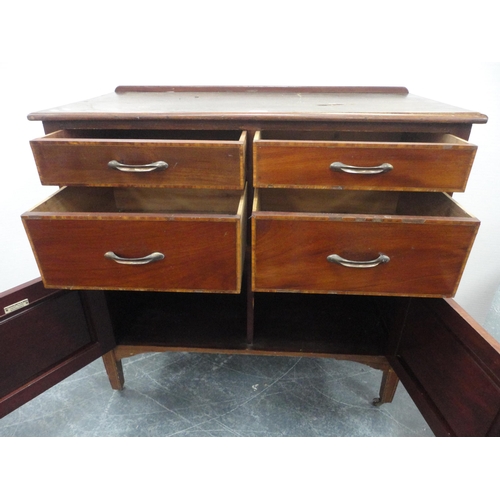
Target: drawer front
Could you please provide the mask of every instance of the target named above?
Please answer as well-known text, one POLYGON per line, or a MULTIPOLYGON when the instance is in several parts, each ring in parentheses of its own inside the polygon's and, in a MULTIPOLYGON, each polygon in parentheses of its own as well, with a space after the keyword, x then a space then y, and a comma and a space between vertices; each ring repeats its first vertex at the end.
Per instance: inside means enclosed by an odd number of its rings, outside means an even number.
POLYGON ((242 189, 244 185, 246 132, 183 132, 176 133, 181 138, 168 138, 174 135, 163 131, 149 131, 142 134, 137 131, 103 131, 101 135, 97 132, 63 130, 30 142, 42 184, 54 185, 121 186, 164 187, 192 187, 218 189, 242 189))
POLYGON ((255 217, 254 222, 253 267, 253 290, 258 291, 289 291, 300 292, 374 294, 416 296, 452 296, 456 290, 476 232, 476 227, 463 225, 401 224, 395 223, 298 220, 262 218, 255 217), (342 259, 353 262, 354 267, 344 267, 342 259), (363 267, 358 263, 374 267, 363 267), (390 259, 387 263, 384 255, 390 259))
POLYGON ((257 134, 253 144, 255 164, 254 169, 254 183, 256 187, 291 187, 363 189, 464 192, 477 147, 448 134, 436 135, 432 134, 406 136, 406 140, 397 140, 391 135, 376 140, 378 136, 370 137, 366 141, 344 140, 327 141, 308 137, 301 140, 279 139, 280 135, 262 132, 257 134))
POLYGON ((253 230, 252 253, 253 262, 252 277, 254 291, 278 291, 416 296, 452 296, 455 292, 479 226, 479 221, 468 214, 450 197, 443 193, 417 193, 333 191, 256 189, 252 217, 253 230))
POLYGON ((245 209, 242 204, 237 215, 225 214, 132 213, 122 214, 109 212, 85 213, 64 210, 67 204, 60 192, 42 206, 23 215, 23 221, 35 254, 45 286, 54 288, 221 292, 235 293, 240 292, 244 244, 241 212, 245 209), (55 213, 58 204, 64 208, 55 213))

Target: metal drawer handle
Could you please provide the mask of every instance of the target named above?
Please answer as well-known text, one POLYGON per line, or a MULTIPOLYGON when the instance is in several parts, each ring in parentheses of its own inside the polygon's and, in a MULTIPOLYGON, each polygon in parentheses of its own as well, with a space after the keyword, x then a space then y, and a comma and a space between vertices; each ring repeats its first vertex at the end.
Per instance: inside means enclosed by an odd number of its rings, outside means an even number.
POLYGON ((334 263, 342 265, 346 267, 355 268, 372 268, 377 266, 381 264, 387 263, 391 260, 387 255, 380 253, 376 259, 368 261, 354 261, 342 258, 342 257, 336 254, 329 255, 327 258, 328 262, 334 263))
POLYGON ((156 261, 163 260, 165 256, 159 252, 154 252, 149 255, 143 257, 137 258, 125 258, 117 256, 114 252, 110 251, 104 254, 104 258, 105 257, 119 264, 132 265, 143 265, 151 263, 156 261))
POLYGON ((330 165, 330 170, 337 172, 342 172, 352 174, 356 174, 369 175, 385 173, 389 172, 393 170, 393 166, 388 163, 384 163, 378 166, 368 167, 362 167, 347 165, 341 162, 335 162, 330 165))
POLYGON ((108 167, 124 172, 147 172, 164 170, 168 168, 168 164, 164 161, 159 161, 148 164, 142 165, 130 165, 121 163, 116 160, 112 160, 108 162, 108 167))

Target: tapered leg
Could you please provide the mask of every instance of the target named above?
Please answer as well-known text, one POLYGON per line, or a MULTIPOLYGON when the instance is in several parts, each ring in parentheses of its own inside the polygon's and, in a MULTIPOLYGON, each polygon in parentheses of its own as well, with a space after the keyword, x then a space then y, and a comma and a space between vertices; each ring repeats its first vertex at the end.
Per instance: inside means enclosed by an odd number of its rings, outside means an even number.
POLYGON ((105 368, 111 385, 113 389, 118 390, 123 390, 124 386, 124 377, 122 364, 121 359, 117 359, 114 350, 112 350, 102 356, 105 368))
POLYGON ((380 406, 381 404, 388 403, 392 402, 399 380, 396 374, 392 368, 387 368, 389 369, 384 370, 381 383, 380 392, 380 396, 372 401, 375 406, 380 406))

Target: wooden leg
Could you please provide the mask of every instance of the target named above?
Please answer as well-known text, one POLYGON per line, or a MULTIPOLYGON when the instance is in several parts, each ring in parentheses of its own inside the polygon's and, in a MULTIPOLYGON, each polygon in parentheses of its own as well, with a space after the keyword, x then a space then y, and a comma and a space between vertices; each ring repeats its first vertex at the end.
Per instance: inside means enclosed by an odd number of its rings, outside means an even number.
POLYGON ((111 385, 113 389, 118 390, 123 390, 124 386, 124 377, 122 364, 121 359, 117 359, 114 350, 112 350, 102 356, 105 368, 111 385))
POLYGON ((396 374, 392 368, 388 368, 384 370, 380 390, 380 397, 374 399, 372 403, 376 406, 379 406, 383 404, 392 402, 399 380, 396 374))

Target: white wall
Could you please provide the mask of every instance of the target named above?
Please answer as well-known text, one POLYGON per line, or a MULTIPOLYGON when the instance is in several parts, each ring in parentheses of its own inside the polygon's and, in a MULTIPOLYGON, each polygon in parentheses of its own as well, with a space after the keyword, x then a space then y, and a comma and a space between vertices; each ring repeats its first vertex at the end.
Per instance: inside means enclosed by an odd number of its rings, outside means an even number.
POLYGON ((457 8, 454 2, 420 2, 416 4, 397 2, 354 2, 349 6, 324 1, 292 2, 253 1, 246 4, 233 2, 151 2, 88 1, 83 4, 48 0, 41 2, 18 0, 14 6, 3 7, 0 16, 6 25, 0 33, 1 146, 0 187, 0 292, 38 276, 38 271, 20 220, 20 214, 36 204, 55 189, 40 186, 28 141, 43 134, 41 123, 27 122, 26 115, 30 112, 107 93, 122 84, 321 85, 404 85, 413 93, 484 113, 490 117, 488 125, 476 125, 470 140, 480 146, 466 193, 455 196, 466 209, 482 220, 482 225, 456 298, 479 322, 483 320, 494 292, 500 284, 500 262, 496 250, 500 245, 500 195, 500 148, 496 145, 500 132, 500 64, 498 40, 494 38, 495 29, 492 2, 477 1, 466 10, 457 8))

